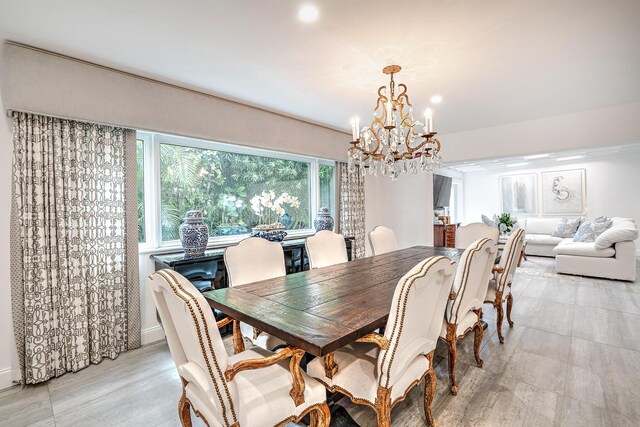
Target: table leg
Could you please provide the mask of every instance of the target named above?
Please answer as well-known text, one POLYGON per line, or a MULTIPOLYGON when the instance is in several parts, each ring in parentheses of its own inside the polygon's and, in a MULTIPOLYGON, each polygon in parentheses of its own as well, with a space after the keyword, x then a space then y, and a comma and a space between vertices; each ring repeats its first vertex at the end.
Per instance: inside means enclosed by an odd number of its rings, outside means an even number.
POLYGON ((245 350, 244 341, 240 328, 240 321, 233 319, 233 338, 234 354, 238 354, 245 350))

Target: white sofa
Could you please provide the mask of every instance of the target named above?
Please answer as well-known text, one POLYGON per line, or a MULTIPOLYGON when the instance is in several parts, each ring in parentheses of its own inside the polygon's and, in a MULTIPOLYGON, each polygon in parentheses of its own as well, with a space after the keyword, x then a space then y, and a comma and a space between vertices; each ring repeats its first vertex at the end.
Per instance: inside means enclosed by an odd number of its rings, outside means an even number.
POLYGON ((633 219, 614 217, 612 226, 598 237, 595 242, 586 243, 582 242, 574 242, 572 238, 565 239, 551 235, 562 218, 528 218, 525 223, 527 245, 525 251, 527 255, 547 256, 556 258, 556 270, 559 273, 599 277, 621 280, 632 281, 636 280, 636 249, 635 240, 638 236, 637 227, 633 219))
POLYGON ((636 277, 636 247, 635 240, 638 236, 638 231, 633 219, 614 217, 612 226, 596 238, 595 242, 588 243, 576 242, 571 239, 563 239, 553 250, 556 255, 556 271, 559 273, 588 276, 601 277, 618 280, 635 281, 636 277))
POLYGON ((553 250, 563 239, 559 237, 551 236, 561 218, 527 218, 525 221, 525 241, 527 244, 525 250, 525 254, 529 255, 538 256, 555 257, 553 250))

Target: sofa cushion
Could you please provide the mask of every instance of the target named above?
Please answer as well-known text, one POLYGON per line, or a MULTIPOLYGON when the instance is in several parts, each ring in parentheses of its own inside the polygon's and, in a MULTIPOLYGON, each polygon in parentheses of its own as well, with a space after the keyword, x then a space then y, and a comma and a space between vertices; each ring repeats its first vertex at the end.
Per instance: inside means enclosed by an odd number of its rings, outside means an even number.
POLYGON ((559 223, 557 224, 555 229, 552 233, 553 237, 567 238, 574 237, 576 233, 583 218, 581 217, 569 219, 570 218, 563 217, 559 223))
POLYGON ((563 241, 563 238, 553 236, 544 234, 526 234, 525 240, 528 244, 539 245, 547 245, 554 246, 558 244, 563 241))
POLYGON ((483 214, 482 213, 481 218, 482 222, 486 225, 494 227, 498 227, 496 225, 495 219, 492 219, 487 216, 483 214))
POLYGON ((599 217, 594 220, 586 219, 581 223, 573 239, 574 242, 594 242, 596 238, 606 230, 612 226, 612 220, 605 217, 599 217))
POLYGON ((594 242, 575 242, 569 238, 564 240, 554 248, 553 252, 557 255, 569 255, 589 257, 609 258, 615 256, 615 249, 610 247, 605 249, 596 249, 594 242))
POLYGON ((632 221, 618 221, 614 218, 613 225, 595 238, 595 248, 602 249, 609 248, 619 242, 636 240, 638 237, 638 232, 637 227, 632 221))
POLYGON ((527 218, 525 221, 525 229, 527 234, 542 234, 551 235, 555 229, 557 225, 561 220, 560 218, 527 218))

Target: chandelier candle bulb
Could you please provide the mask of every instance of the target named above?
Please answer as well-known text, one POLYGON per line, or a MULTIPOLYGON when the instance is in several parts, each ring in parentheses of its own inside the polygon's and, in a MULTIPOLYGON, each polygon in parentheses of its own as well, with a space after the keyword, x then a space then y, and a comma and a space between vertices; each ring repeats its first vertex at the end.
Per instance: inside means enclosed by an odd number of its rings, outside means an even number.
POLYGON ((356 141, 356 132, 355 117, 352 117, 350 121, 352 133, 352 140, 355 141, 356 141))
POLYGON ((425 124, 424 129, 426 134, 433 132, 433 113, 431 109, 427 108, 424 115, 425 119, 425 124))
POLYGON ((356 135, 355 133, 356 138, 353 140, 357 140, 356 141, 360 139, 360 121, 359 117, 356 116, 355 119, 355 129, 356 135))

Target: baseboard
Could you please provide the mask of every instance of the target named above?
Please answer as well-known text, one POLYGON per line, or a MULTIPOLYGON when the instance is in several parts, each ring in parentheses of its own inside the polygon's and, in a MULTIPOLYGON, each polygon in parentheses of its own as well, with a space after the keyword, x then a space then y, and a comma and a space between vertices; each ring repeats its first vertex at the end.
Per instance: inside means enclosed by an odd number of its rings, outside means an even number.
POLYGON ((158 325, 153 327, 141 330, 141 344, 144 345, 152 343, 158 341, 163 340, 165 337, 164 331, 160 325, 158 325))
POLYGON ((10 387, 14 385, 11 374, 12 372, 11 368, 6 368, 1 370, 0 371, 0 390, 2 390, 10 387))

